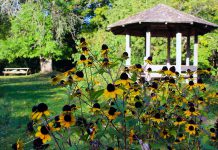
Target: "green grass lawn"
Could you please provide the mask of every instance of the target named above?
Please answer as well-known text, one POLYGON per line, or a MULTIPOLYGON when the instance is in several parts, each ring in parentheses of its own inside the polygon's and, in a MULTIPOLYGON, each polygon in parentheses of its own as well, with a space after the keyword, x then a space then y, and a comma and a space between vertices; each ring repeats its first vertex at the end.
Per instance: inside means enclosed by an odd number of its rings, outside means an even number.
POLYGON ((18 138, 25 139, 29 137, 26 134, 26 125, 30 119, 30 115, 32 106, 42 102, 46 103, 52 110, 60 112, 65 100, 67 99, 67 95, 65 93, 65 89, 60 87, 55 87, 50 84, 50 76, 42 75, 37 74, 37 75, 22 76, 10 77, 0 77, 0 135, 0 139, 1 149, 11 149, 11 144, 15 142, 18 138))

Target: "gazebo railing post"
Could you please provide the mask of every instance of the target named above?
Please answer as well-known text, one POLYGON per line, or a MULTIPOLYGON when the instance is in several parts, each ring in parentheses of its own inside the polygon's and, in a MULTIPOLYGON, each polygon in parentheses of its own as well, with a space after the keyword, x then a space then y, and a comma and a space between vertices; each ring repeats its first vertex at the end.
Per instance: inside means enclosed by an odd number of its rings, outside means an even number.
POLYGON ((144 58, 145 61, 151 54, 150 54, 151 40, 151 35, 150 31, 146 31, 146 37, 145 42, 146 42, 145 46, 146 52, 146 56, 144 58))
POLYGON ((181 51, 182 47, 182 34, 179 32, 177 32, 176 35, 176 69, 180 74, 181 72, 181 67, 182 63, 181 59, 182 55, 182 49, 181 51))
POLYGON ((171 40, 169 35, 167 38, 167 67, 170 67, 170 52, 171 40))
POLYGON ((128 53, 128 57, 129 57, 126 61, 126 66, 130 66, 131 64, 131 39, 129 34, 126 34, 126 52, 128 53))
POLYGON ((187 42, 186 53, 186 66, 190 66, 190 36, 188 34, 187 38, 187 42))

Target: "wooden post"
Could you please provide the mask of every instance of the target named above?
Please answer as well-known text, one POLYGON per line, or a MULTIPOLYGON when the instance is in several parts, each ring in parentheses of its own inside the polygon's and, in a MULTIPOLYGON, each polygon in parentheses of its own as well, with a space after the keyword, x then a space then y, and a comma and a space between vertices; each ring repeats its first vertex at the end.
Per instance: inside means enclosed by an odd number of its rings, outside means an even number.
POLYGON ((170 50, 171 40, 169 36, 168 35, 167 42, 167 66, 170 67, 170 50))
POLYGON ((176 32, 176 69, 180 74, 181 72, 181 67, 182 63, 181 62, 182 52, 181 48, 182 50, 182 44, 181 46, 182 42, 182 35, 179 31, 177 34, 176 32))
POLYGON ((131 64, 131 46, 130 43, 131 45, 130 39, 131 41, 130 36, 129 34, 126 34, 126 52, 127 52, 129 57, 126 61, 126 66, 130 66, 131 64))
POLYGON ((187 45, 186 49, 187 47, 186 52, 186 66, 189 66, 190 64, 190 37, 188 34, 187 39, 187 45))
POLYGON ((195 35, 194 38, 194 55, 193 64, 194 66, 198 66, 198 35, 195 35))

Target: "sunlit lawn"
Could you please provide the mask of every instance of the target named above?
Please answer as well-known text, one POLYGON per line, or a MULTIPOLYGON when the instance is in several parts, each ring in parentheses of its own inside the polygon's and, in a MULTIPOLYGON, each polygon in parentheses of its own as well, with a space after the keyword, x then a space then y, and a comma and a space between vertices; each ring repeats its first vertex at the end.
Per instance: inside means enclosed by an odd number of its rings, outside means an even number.
POLYGON ((66 95, 63 88, 54 87, 49 84, 50 77, 37 74, 37 75, 24 76, 10 77, 0 77, 0 135, 0 149, 11 149, 11 143, 14 143, 19 137, 24 138, 28 138, 25 133, 26 125, 29 120, 29 118, 32 106, 41 102, 48 104, 48 106, 52 106, 52 110, 60 112, 65 100, 66 100, 66 95))
MULTIPOLYGON (((0 77, 0 139, 0 150, 7 149, 11 149, 11 144, 15 142, 19 137, 28 141, 27 138, 29 138, 26 133, 26 125, 29 120, 30 115, 32 106, 42 102, 46 103, 54 112, 60 112, 62 107, 67 99, 67 95, 65 93, 65 88, 51 86, 49 82, 51 76, 47 75, 41 75, 37 74, 35 75, 24 76, 8 77, 0 77)), ((213 123, 218 113, 215 106, 215 114, 212 115, 208 121, 209 124, 213 123)), ((210 88, 214 89, 214 90, 218 89, 218 82, 210 82, 210 88)), ((29 144, 29 148, 32 146, 29 144)))

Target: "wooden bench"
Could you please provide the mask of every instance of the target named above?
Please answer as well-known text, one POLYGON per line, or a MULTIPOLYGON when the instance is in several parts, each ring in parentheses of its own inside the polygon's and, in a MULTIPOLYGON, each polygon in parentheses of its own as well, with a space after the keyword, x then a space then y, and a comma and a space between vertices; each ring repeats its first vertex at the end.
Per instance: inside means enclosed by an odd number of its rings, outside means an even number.
POLYGON ((8 75, 13 74, 26 74, 27 75, 29 71, 29 68, 4 68, 3 75, 4 73, 4 76, 8 74, 8 75))

